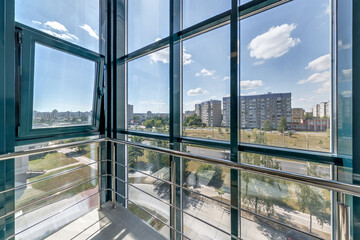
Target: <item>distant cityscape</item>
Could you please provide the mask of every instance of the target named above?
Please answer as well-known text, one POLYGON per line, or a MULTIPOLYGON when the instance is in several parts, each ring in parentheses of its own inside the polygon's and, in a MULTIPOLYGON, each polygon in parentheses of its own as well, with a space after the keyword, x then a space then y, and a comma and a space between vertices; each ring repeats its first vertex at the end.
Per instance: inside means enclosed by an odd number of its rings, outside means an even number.
MULTIPOLYGON (((277 129, 282 118, 285 118, 288 129, 302 131, 325 131, 330 128, 330 122, 331 106, 330 101, 317 103, 307 112, 302 108, 291 108, 291 93, 269 93, 265 94, 241 96, 239 102, 241 108, 240 119, 242 129, 253 129, 255 128, 268 130, 277 129)), ((209 127, 221 127, 230 128, 230 97, 223 97, 222 100, 213 100, 205 101, 194 106, 194 110, 189 110, 184 112, 183 117, 185 119, 190 116, 196 115, 200 118, 203 125, 209 127)), ((149 118, 159 117, 160 118, 168 118, 170 114, 164 113, 153 113, 149 111, 146 113, 134 113, 134 109, 133 105, 128 104, 128 108, 127 117, 129 125, 140 125, 149 118)))
POLYGON ((53 111, 49 112, 47 112, 33 111, 33 127, 36 128, 55 127, 55 126, 59 127, 63 126, 82 125, 91 125, 93 121, 93 113, 94 112, 90 111, 81 112, 83 111, 70 112, 72 111, 59 112, 58 110, 54 109, 53 111))

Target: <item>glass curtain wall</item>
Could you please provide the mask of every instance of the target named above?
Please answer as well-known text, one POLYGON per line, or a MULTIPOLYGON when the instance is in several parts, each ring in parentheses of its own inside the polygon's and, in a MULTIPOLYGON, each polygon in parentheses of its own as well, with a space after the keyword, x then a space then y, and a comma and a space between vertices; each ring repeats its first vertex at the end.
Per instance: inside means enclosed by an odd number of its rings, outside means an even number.
MULTIPOLYGON (((116 47, 124 52, 117 57, 119 78, 118 82, 125 88, 125 99, 117 103, 126 108, 126 124, 117 127, 119 132, 133 141, 239 162, 328 179, 334 179, 334 167, 339 163, 334 156, 337 152, 337 108, 340 100, 336 97, 338 77, 334 76, 337 46, 346 51, 350 48, 348 41, 336 44, 334 38, 336 9, 332 0, 310 1, 230 1, 152 0, 148 1, 124 1, 126 7, 117 7, 125 16, 124 28, 116 47)), ((158 188, 151 182, 143 182, 150 176, 166 176, 159 173, 175 174, 177 183, 183 187, 175 196, 183 213, 176 215, 177 225, 167 218, 163 220, 189 237, 227 239, 237 236, 246 239, 267 239, 274 234, 280 238, 290 238, 298 235, 301 239, 314 238, 331 239, 333 232, 333 206, 336 196, 332 192, 295 183, 232 170, 185 159, 167 158, 128 147, 126 154, 128 163, 135 167, 128 171, 127 178, 139 177, 138 184, 148 185, 153 196, 171 203, 170 193, 154 192, 158 188), (209 216, 206 209, 218 210, 215 215, 209 216), (194 231, 193 228, 205 229, 209 231, 194 231), (139 178, 144 173, 149 174, 147 178, 139 178)), ((345 67, 341 73, 349 78, 351 71, 345 67)), ((137 198, 129 193, 129 204, 137 198)), ((161 211, 155 206, 148 211, 161 211)), ((169 189, 167 177, 163 183, 169 189)))

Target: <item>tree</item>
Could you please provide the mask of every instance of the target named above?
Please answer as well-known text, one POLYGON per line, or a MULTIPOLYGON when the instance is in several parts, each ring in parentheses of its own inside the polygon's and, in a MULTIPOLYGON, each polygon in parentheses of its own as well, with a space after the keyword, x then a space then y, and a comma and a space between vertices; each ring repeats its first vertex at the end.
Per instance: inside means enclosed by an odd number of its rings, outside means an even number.
POLYGON ((187 127, 201 127, 205 126, 204 122, 203 124, 201 118, 196 114, 192 114, 194 115, 187 116, 184 120, 184 126, 187 127))
MULTIPOLYGON (((157 152, 153 151, 149 151, 148 156, 148 160, 151 165, 151 171, 152 173, 156 172, 164 167, 169 167, 170 162, 169 157, 170 156, 157 152)), ((166 147, 163 141, 161 140, 155 140, 154 142, 156 146, 161 147, 166 147)))
MULTIPOLYGON (((273 189, 278 189, 281 191, 287 191, 287 187, 283 180, 272 178, 267 177, 262 175, 255 174, 245 171, 241 173, 242 182, 246 183, 245 184, 245 191, 241 191, 243 203, 254 206, 256 214, 260 209, 270 215, 274 212, 274 206, 279 200, 274 197, 273 189), (251 191, 249 191, 249 186, 251 187, 251 191)), ((258 154, 248 153, 242 153, 242 162, 258 166, 263 166, 269 168, 281 170, 280 163, 272 158, 273 157, 258 154)), ((253 136, 253 142, 259 144, 266 144, 266 138, 264 133, 259 133, 253 130, 252 134, 253 136)), ((281 193, 279 198, 282 198, 281 193)))
POLYGON ((225 192, 222 188, 218 188, 216 189, 215 189, 219 196, 220 196, 220 200, 222 201, 222 196, 225 192))
POLYGON ((270 122, 267 120, 266 119, 263 123, 263 129, 267 131, 271 130, 270 122))
POLYGON ((220 188, 222 186, 223 182, 222 176, 223 170, 221 167, 216 165, 213 169, 214 170, 214 174, 209 182, 208 186, 212 186, 216 188, 220 188))
MULTIPOLYGON (((311 234, 312 230, 312 217, 315 216, 318 222, 322 227, 324 223, 330 222, 330 215, 327 211, 330 206, 330 202, 324 199, 323 195, 321 194, 320 190, 308 185, 303 184, 299 184, 299 189, 300 189, 297 193, 298 203, 300 210, 304 212, 307 211, 309 214, 310 222, 309 226, 311 234)), ((315 176, 319 177, 317 169, 319 164, 313 163, 308 163, 306 170, 307 175, 315 176)))
POLYGON ((286 117, 282 117, 280 120, 278 127, 278 131, 282 133, 287 130, 287 122, 285 118, 286 117))
MULTIPOLYGON (((129 167, 130 167, 134 168, 135 164, 136 161, 137 163, 138 158, 144 155, 144 150, 136 147, 129 146, 128 149, 128 157, 129 167)), ((131 140, 134 142, 140 143, 144 140, 142 138, 137 136, 133 136, 131 140)))
POLYGON ((304 118, 304 120, 313 119, 314 119, 313 115, 309 113, 305 113, 304 118))

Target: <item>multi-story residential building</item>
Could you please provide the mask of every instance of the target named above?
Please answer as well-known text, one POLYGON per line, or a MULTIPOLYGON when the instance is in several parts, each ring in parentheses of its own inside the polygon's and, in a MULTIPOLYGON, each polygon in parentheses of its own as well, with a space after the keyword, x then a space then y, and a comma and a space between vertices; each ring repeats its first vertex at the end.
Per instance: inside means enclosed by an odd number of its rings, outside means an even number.
MULTIPOLYGON (((277 129, 281 118, 284 117, 290 127, 291 117, 291 93, 266 93, 268 94, 257 95, 241 96, 240 99, 241 114, 240 116, 241 124, 241 128, 263 128, 264 121, 267 120, 272 128, 277 129)), ((223 109, 230 109, 230 97, 223 97, 223 109)), ((230 119, 230 110, 228 111, 223 111, 224 119, 230 119)))
MULTIPOLYGON (((285 117, 290 127, 291 117, 291 93, 266 93, 268 94, 257 95, 241 96, 240 100, 241 108, 241 128, 262 128, 265 120, 269 121, 270 126, 271 126, 275 129, 277 128, 281 118, 285 117)), ((223 110, 223 119, 230 119, 230 97, 223 97, 223 109, 229 109, 226 111, 223 110)))
POLYGON ((223 97, 223 119, 222 123, 224 127, 230 127, 230 97, 223 97))
POLYGON ((133 121, 133 115, 134 117, 133 110, 133 105, 128 104, 127 111, 127 120, 128 124, 131 124, 133 121))
POLYGON ((195 105, 195 113, 200 116, 203 123, 210 127, 220 127, 221 125, 222 118, 221 109, 221 101, 219 100, 209 100, 211 101, 206 101, 195 105))
POLYGON ((302 108, 292 108, 291 111, 291 123, 301 123, 303 121, 304 117, 305 110, 302 108))
POLYGON ((202 113, 201 112, 201 104, 195 104, 195 114, 196 114, 201 117, 202 113))
POLYGON ((312 115, 316 118, 318 118, 329 117, 331 112, 331 108, 330 101, 326 102, 322 102, 318 104, 315 105, 312 109, 312 115))

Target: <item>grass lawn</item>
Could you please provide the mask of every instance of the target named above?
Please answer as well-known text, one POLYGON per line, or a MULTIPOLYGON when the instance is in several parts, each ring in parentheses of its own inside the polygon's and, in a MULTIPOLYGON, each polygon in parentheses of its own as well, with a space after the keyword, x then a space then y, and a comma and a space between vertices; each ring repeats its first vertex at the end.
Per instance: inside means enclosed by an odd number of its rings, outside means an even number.
MULTIPOLYGON (((307 149, 307 144, 309 150, 328 152, 330 151, 330 138, 329 133, 325 132, 296 132, 290 136, 287 133, 284 135, 279 132, 275 131, 263 131, 265 135, 267 145, 274 146, 291 148, 300 149, 307 149)), ((225 130, 227 128, 215 128, 209 129, 206 128, 202 129, 184 129, 184 136, 212 139, 230 141, 230 132, 225 130)), ((241 130, 241 141, 245 143, 254 143, 254 135, 252 131, 241 130)))
MULTIPOLYGON (((130 211, 143 220, 149 224, 153 227, 158 230, 161 230, 165 224, 160 221, 134 204, 133 203, 129 203, 128 208, 130 211)), ((143 206, 141 206, 142 208, 159 218, 164 222, 167 222, 167 219, 155 211, 143 206)))
MULTIPOLYGON (((72 172, 52 178, 35 183, 31 184, 31 187, 27 188, 22 196, 18 199, 16 203, 16 207, 18 208, 27 204, 32 201, 48 196, 54 193, 60 189, 64 186, 68 184, 76 184, 82 182, 91 177, 90 167, 85 167, 72 172)), ((57 173, 77 167, 84 165, 83 163, 78 165, 74 166, 51 172, 47 174, 42 175, 29 179, 32 181, 40 179, 57 173)), ((84 188, 82 184, 81 186, 77 187, 55 197, 55 199, 61 199, 73 194, 73 195, 79 192, 79 187, 84 188)), ((94 186, 89 182, 83 185, 89 185, 87 189, 88 189, 94 186)), ((53 198, 47 200, 47 204, 49 203, 48 201, 54 202, 53 198)))
POLYGON ((66 155, 62 153, 58 152, 52 152, 42 155, 40 155, 39 158, 32 160, 29 161, 29 169, 33 171, 41 171, 48 170, 79 162, 75 160, 76 159, 66 157, 66 155))

